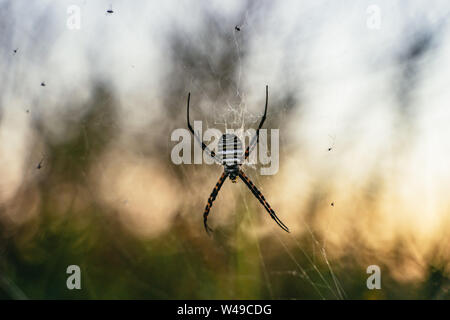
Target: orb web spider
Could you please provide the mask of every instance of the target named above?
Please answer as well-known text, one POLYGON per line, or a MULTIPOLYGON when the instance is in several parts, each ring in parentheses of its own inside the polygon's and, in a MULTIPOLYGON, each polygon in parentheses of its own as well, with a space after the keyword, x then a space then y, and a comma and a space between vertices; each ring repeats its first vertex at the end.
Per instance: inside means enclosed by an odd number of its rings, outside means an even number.
POLYGON ((266 86, 266 95, 265 110, 263 116, 254 136, 247 147, 243 158, 242 159, 243 150, 241 140, 235 135, 226 133, 222 135, 219 141, 217 154, 209 149, 194 131, 190 123, 189 116, 190 94, 189 91, 187 102, 187 124, 190 131, 202 147, 202 150, 208 152, 206 153, 218 163, 224 166, 224 170, 212 192, 207 202, 203 216, 205 229, 208 234, 213 230, 207 225, 207 220, 211 207, 227 177, 235 184, 238 176, 241 179, 259 201, 264 207, 274 221, 285 231, 289 232, 288 227, 279 219, 262 194, 248 177, 244 173, 240 167, 244 161, 248 159, 249 155, 252 151, 259 141, 259 132, 266 118, 268 102, 268 86, 266 86))

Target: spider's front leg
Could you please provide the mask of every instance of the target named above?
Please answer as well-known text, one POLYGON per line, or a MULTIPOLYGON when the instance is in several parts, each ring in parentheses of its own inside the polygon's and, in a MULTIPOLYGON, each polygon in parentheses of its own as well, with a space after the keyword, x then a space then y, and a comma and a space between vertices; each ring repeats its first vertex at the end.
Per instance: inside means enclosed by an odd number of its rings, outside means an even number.
POLYGON ((192 126, 190 122, 189 114, 190 98, 190 92, 188 93, 187 106, 187 122, 188 128, 194 137, 198 142, 202 148, 203 152, 204 151, 212 158, 218 163, 221 163, 220 159, 217 156, 214 151, 210 150, 206 144, 200 139, 199 135, 195 133, 192 126))
POLYGON ((207 202, 203 216, 204 218, 204 226, 207 233, 210 234, 213 230, 208 226, 207 221, 208 216, 213 203, 216 198, 218 193, 227 177, 228 177, 229 173, 224 172, 219 179, 214 188, 207 202))
POLYGON ((266 97, 265 108, 263 116, 258 127, 256 131, 256 133, 247 147, 244 156, 244 160, 247 160, 250 154, 256 145, 259 141, 259 132, 266 118, 268 103, 268 87, 266 84, 266 97))

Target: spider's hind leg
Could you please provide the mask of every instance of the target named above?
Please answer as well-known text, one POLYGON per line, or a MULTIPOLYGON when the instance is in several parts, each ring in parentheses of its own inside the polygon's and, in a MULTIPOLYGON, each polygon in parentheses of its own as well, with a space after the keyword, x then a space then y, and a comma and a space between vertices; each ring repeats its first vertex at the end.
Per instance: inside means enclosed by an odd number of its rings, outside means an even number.
POLYGON ((272 219, 277 223, 280 228, 289 233, 290 232, 288 227, 280 220, 268 203, 265 198, 262 194, 256 187, 250 179, 246 176, 242 170, 239 172, 239 176, 247 186, 254 195, 264 207, 269 214, 272 219))
POLYGON ((210 228, 207 223, 207 214, 205 215, 204 213, 204 225, 205 229, 209 236, 213 231, 214 230, 210 228))
POLYGON ((204 226, 207 233, 210 234, 213 230, 208 226, 207 221, 208 216, 213 203, 216 198, 219 191, 229 174, 225 172, 224 172, 216 184, 207 202, 203 216, 204 220, 204 226))

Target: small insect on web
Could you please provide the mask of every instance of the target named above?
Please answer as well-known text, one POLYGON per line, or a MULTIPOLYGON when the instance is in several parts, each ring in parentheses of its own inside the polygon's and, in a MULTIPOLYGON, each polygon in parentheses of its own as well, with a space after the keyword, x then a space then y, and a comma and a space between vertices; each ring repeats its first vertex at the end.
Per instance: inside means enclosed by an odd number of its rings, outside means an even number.
POLYGON ((331 140, 331 144, 328 148, 328 151, 332 151, 334 147, 336 138, 337 137, 333 136, 329 135, 329 136, 331 140))
POLYGON ((204 219, 204 227, 208 234, 212 229, 207 225, 207 220, 211 207, 227 177, 235 184, 238 176, 245 184, 264 207, 274 221, 285 231, 289 232, 288 227, 279 219, 262 194, 253 183, 245 174, 240 167, 244 161, 248 159, 249 155, 259 141, 259 132, 266 118, 268 102, 268 86, 266 86, 266 100, 264 113, 255 135, 246 149, 244 153, 240 139, 235 134, 223 134, 219 141, 219 151, 217 154, 209 149, 194 131, 190 123, 189 116, 190 94, 188 94, 187 105, 187 124, 190 131, 206 153, 218 163, 224 165, 224 172, 220 177, 209 198, 203 215, 204 219))
POLYGON ((112 10, 112 5, 110 5, 110 7, 106 12, 106 14, 110 15, 114 13, 113 8, 112 10))
POLYGON ((44 157, 42 157, 42 158, 38 164, 36 168, 37 169, 39 170, 40 169, 44 166, 42 166, 44 159, 44 157))

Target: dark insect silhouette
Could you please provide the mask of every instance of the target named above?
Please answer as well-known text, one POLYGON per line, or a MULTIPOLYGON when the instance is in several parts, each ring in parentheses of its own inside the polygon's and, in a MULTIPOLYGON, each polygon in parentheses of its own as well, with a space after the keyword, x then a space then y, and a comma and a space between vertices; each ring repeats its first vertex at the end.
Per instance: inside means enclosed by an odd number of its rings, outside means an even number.
POLYGON ((249 155, 259 141, 259 132, 266 118, 268 102, 268 86, 266 86, 266 100, 264 113, 255 135, 250 142, 244 153, 242 142, 236 135, 227 133, 223 134, 219 141, 217 154, 213 151, 211 151, 194 131, 190 123, 189 116, 189 111, 190 93, 188 94, 187 105, 187 124, 189 129, 201 146, 204 151, 219 164, 223 165, 224 171, 220 177, 209 198, 203 215, 204 221, 204 226, 208 234, 212 230, 207 224, 207 220, 211 207, 227 177, 235 184, 237 181, 237 177, 239 177, 264 207, 274 221, 285 231, 289 232, 288 227, 279 219, 262 194, 253 183, 245 174, 240 167, 244 161, 248 159, 249 155))
POLYGON ((331 206, 334 207, 334 202, 333 203, 332 201, 331 206))
POLYGON ((240 27, 237 25, 235 27, 236 32, 237 31, 241 31, 240 27))
POLYGON ((110 5, 110 8, 105 12, 108 14, 113 14, 114 12, 112 8, 112 5, 110 5))
POLYGON ((42 158, 40 162, 38 164, 36 168, 39 169, 43 168, 42 167, 42 164, 44 160, 44 158, 42 158))
POLYGON ((41 82, 41 86, 45 87, 46 86, 45 82, 41 82))
POLYGON ((331 139, 331 146, 329 146, 328 151, 332 151, 334 147, 335 143, 335 141, 336 137, 334 136, 329 135, 329 136, 331 139))
POLYGON ((13 51, 15 55, 17 53, 18 49, 15 49, 13 51))

